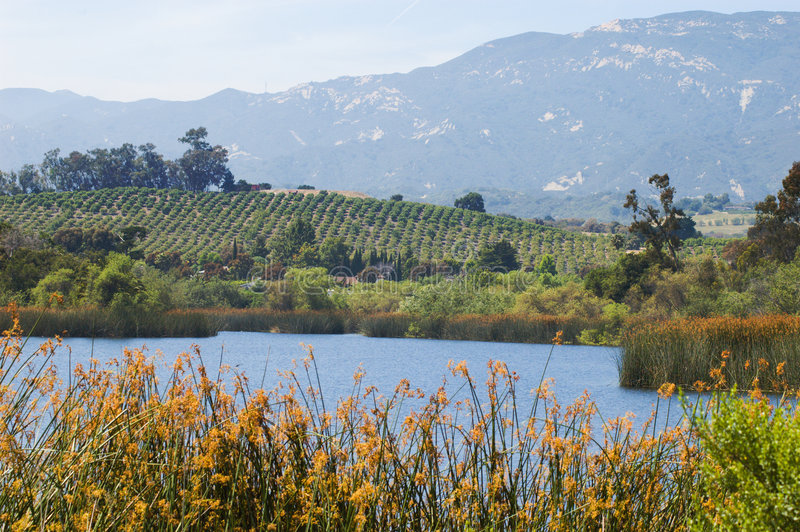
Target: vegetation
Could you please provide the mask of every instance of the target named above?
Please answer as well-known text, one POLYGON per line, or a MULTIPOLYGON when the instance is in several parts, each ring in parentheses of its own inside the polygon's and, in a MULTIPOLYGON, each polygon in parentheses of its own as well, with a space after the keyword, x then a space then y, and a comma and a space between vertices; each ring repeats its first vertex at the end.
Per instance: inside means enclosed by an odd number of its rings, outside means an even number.
POLYGON ((726 387, 736 385, 743 389, 759 388, 782 392, 784 383, 800 383, 800 316, 777 315, 742 318, 729 317, 675 320, 660 322, 634 322, 622 336, 623 353, 620 362, 620 384, 625 386, 657 388, 666 382, 702 388, 712 370, 717 372, 716 385, 726 387))
POLYGON ((702 417, 698 416, 698 432, 704 451, 704 458, 700 465, 699 481, 693 497, 696 505, 701 505, 704 510, 696 514, 692 523, 694 529, 747 530, 789 530, 797 528, 797 516, 800 506, 798 475, 800 468, 797 440, 800 435, 800 413, 791 402, 781 402, 777 408, 758 394, 744 398, 732 392, 714 397, 716 404, 702 417))
POLYGON ((179 253, 185 260, 196 261, 205 253, 221 253, 235 240, 252 256, 264 257, 266 250, 294 218, 303 218, 314 225, 317 245, 329 238, 340 237, 352 248, 375 255, 402 252, 412 255, 421 263, 450 256, 462 262, 476 255, 482 245, 505 239, 514 246, 523 265, 537 264, 544 254, 555 256, 558 272, 576 272, 589 265, 604 264, 613 259, 614 251, 606 237, 592 237, 543 227, 532 223, 458 209, 401 201, 385 201, 357 198, 323 192, 313 195, 256 191, 227 194, 166 190, 116 188, 97 191, 0 196, 3 219, 26 233, 45 231, 51 235, 59 230, 77 228, 83 230, 104 227, 115 233, 127 226, 142 226, 148 230, 140 246, 145 254, 179 253))
POLYGON ((678 257, 678 251, 684 239, 696 236, 691 219, 686 217, 682 210, 675 207, 673 203, 676 188, 670 186, 668 174, 659 175, 655 174, 648 179, 649 184, 655 187, 659 194, 660 208, 649 205, 642 206, 635 190, 631 190, 623 207, 631 209, 633 221, 629 228, 629 232, 640 237, 648 248, 648 252, 656 255, 649 260, 657 260, 668 265, 676 271, 680 269, 680 263, 678 257), (665 247, 668 253, 666 260, 661 256, 665 247))
POLYGON ((755 224, 748 232, 748 237, 753 242, 748 248, 744 257, 750 263, 760 258, 770 258, 786 263, 793 259, 800 244, 800 162, 795 162, 783 182, 783 188, 778 192, 777 197, 769 195, 761 202, 756 205, 757 216, 755 224))
POLYGON ((300 370, 284 373, 284 385, 271 390, 252 390, 243 376, 206 368, 199 353, 180 355, 167 382, 156 384, 154 362, 138 350, 126 350, 122 359, 107 369, 93 365, 75 370, 68 385, 58 384, 47 358, 56 346, 48 341, 33 358, 23 357, 15 328, 3 341, 0 452, 0 504, 4 529, 55 527, 86 529, 136 527, 197 530, 240 529, 391 529, 490 530, 500 523, 512 529, 679 528, 693 516, 692 489, 696 482, 699 459, 695 435, 686 429, 664 427, 658 436, 633 433, 629 420, 612 420, 602 426, 599 444, 593 437, 594 405, 585 397, 563 410, 546 383, 539 387, 532 409, 523 413, 516 403, 515 375, 502 362, 490 362, 485 387, 479 385, 462 362, 451 367, 454 382, 427 396, 404 381, 385 397, 355 374, 352 396, 331 401, 319 388, 312 350, 300 370))
MULTIPOLYGON (((32 356, 25 353, 18 322, 14 320, 0 342, 0 509, 0 522, 6 530, 155 528, 197 530, 242 529, 383 529, 494 530, 501 525, 510 529, 706 529, 789 530, 796 524, 799 417, 792 402, 773 404, 757 389, 749 397, 715 391, 708 401, 692 404, 681 396, 686 422, 670 426, 659 417, 672 408, 673 383, 661 387, 653 416, 638 433, 628 417, 603 421, 586 394, 565 409, 557 402, 549 381, 539 384, 529 411, 518 406, 517 375, 501 362, 489 361, 485 385, 481 386, 463 362, 450 364, 451 380, 429 395, 402 380, 393 393, 383 395, 356 372, 350 397, 324 397, 311 348, 300 369, 283 372, 283 383, 270 390, 252 389, 246 376, 205 366, 200 351, 179 355, 166 382, 156 382, 157 364, 140 350, 125 350, 121 359, 104 368, 96 364, 76 368, 66 384, 57 379, 53 360, 59 341, 46 341, 32 356)), ((723 378, 719 371, 710 375, 718 387, 723 378)))
POLYGON ((18 171, 0 172, 0 194, 14 195, 52 191, 86 191, 117 187, 146 187, 162 189, 178 188, 195 191, 204 191, 212 184, 228 192, 236 189, 233 176, 227 166, 227 150, 218 145, 212 147, 206 140, 207 130, 202 127, 190 130, 179 141, 190 147, 177 162, 168 160, 155 151, 155 146, 149 143, 137 147, 127 143, 118 148, 107 149, 103 148, 93 149, 84 154, 73 150, 67 157, 62 157, 58 148, 46 153, 41 164, 37 165, 28 164, 18 171))
POLYGON ((456 199, 454 203, 454 207, 479 212, 485 212, 484 201, 482 196, 476 192, 470 192, 464 196, 456 199))

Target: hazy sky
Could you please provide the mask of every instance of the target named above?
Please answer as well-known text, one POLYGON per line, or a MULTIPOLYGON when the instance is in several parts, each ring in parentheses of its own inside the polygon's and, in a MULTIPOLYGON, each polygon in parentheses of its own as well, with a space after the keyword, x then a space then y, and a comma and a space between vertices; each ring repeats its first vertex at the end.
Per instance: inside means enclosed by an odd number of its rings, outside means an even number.
POLYGON ((115 0, 0 0, 0 87, 35 87, 49 90, 66 89, 100 98, 126 101, 150 97, 179 100, 201 98, 228 87, 251 92, 280 91, 305 81, 322 81, 340 76, 408 71, 416 67, 439 64, 489 40, 530 31, 572 33, 618 18, 648 17, 666 13, 699 9, 727 13, 758 10, 788 11, 800 9, 798 0, 561 0, 542 2, 534 0, 143 0, 122 2, 115 0))

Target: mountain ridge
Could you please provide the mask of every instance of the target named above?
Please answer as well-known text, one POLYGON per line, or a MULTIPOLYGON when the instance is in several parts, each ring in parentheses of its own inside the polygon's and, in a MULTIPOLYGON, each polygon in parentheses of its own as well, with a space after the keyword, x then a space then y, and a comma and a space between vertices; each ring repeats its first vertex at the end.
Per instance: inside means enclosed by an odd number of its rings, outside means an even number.
POLYGON ((379 197, 401 192, 410 198, 447 204, 466 190, 483 188, 489 209, 527 216, 549 214, 531 211, 529 206, 562 201, 566 195, 601 197, 643 187, 650 174, 669 172, 681 196, 727 192, 742 201, 755 201, 776 190, 800 147, 800 80, 792 67, 800 61, 800 12, 756 12, 727 15, 695 10, 640 19, 616 20, 568 35, 533 32, 493 40, 437 66, 421 67, 405 73, 353 76, 300 84, 283 92, 256 94, 227 88, 200 100, 177 102, 150 99, 124 103, 60 94, 57 102, 38 114, 9 104, 5 89, 0 94, 0 159, 3 171, 40 160, 44 151, 60 146, 63 152, 122 144, 152 142, 168 156, 177 156, 182 148, 176 141, 187 129, 201 125, 209 128, 211 142, 227 145, 236 177, 290 187, 303 183, 323 188, 356 189, 379 197))

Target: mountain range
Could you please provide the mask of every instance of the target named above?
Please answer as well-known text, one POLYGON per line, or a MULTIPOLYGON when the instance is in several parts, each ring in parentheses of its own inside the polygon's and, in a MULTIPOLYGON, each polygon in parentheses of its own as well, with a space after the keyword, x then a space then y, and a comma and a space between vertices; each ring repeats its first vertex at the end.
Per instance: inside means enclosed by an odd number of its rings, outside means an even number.
MULTIPOLYGON (((35 89, 0 89, 0 169, 9 170, 40 161, 44 152, 58 146, 63 152, 153 142, 164 155, 178 157, 185 147, 176 141, 189 127, 206 126, 211 143, 227 146, 235 177, 280 186, 314 185, 318 188, 357 190, 383 198, 399 192, 409 199, 448 204, 469 189, 483 193, 489 211, 531 216, 550 214, 584 216, 587 212, 564 212, 561 204, 603 205, 634 188, 644 192, 649 175, 668 172, 681 197, 728 192, 735 201, 756 201, 775 191, 800 150, 800 12, 757 12, 726 15, 708 12, 686 12, 643 19, 617 20, 574 34, 527 33, 487 43, 445 63, 405 73, 352 77, 302 84, 283 92, 256 94, 228 89, 197 101, 179 102, 150 99, 128 103, 104 101, 66 91, 47 92, 35 89)), ((619 214, 619 203, 604 213, 611 217, 619 214)))

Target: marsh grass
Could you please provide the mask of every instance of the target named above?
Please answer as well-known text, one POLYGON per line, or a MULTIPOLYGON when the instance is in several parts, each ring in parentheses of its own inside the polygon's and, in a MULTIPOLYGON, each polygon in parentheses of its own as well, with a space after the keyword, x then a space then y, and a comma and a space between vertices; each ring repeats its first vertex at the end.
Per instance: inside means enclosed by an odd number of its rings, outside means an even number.
POLYGON ((407 335, 409 328, 412 323, 412 318, 409 314, 393 313, 374 313, 376 314, 362 315, 358 316, 358 329, 359 333, 369 337, 390 338, 401 338, 407 335))
POLYGON ((787 315, 740 318, 726 317, 647 322, 639 321, 631 323, 622 337, 622 350, 619 362, 620 384, 624 386, 656 388, 667 382, 680 384, 687 387, 708 382, 712 370, 718 371, 725 387, 736 386, 740 389, 758 388, 775 391, 784 391, 788 386, 797 387, 800 383, 800 317, 787 315))
POLYGON ((246 377, 221 368, 208 369, 199 351, 179 355, 166 382, 157 382, 155 361, 139 350, 125 350, 122 358, 102 367, 97 361, 75 369, 67 385, 58 381, 53 363, 59 340, 47 341, 33 355, 25 356, 18 319, 0 340, 0 527, 15 530, 39 529, 274 530, 672 530, 685 526, 692 512, 691 493, 697 477, 698 449, 691 429, 657 425, 657 415, 638 433, 626 417, 603 423, 587 395, 564 409, 555 399, 549 381, 540 382, 530 411, 517 408, 517 375, 497 360, 488 364, 485 383, 480 385, 463 362, 450 364, 451 381, 429 395, 402 381, 386 397, 364 382, 363 372, 354 375, 351 395, 342 399, 323 396, 311 347, 300 367, 283 373, 282 384, 271 390, 253 389, 246 377))
POLYGON ((305 334, 343 334, 355 331, 354 318, 349 312, 335 311, 314 311, 310 310, 274 311, 263 309, 205 309, 195 311, 215 322, 217 330, 234 331, 269 332, 275 332, 305 334))
POLYGON ((548 316, 527 316, 516 314, 504 315, 471 315, 455 316, 444 321, 441 334, 441 338, 452 339, 503 342, 538 343, 548 343, 558 331, 562 331, 564 340, 570 343, 574 343, 583 329, 595 327, 596 323, 579 318, 548 316))
MULTIPOLYGON (((204 337, 213 335, 217 332, 209 315, 191 311, 152 312, 134 308, 118 311, 95 307, 63 308, 43 308, 29 307, 18 309, 18 316, 22 329, 26 331, 35 331, 39 336, 51 337, 55 335, 81 337, 204 337)), ((3 309, 0 313, 0 329, 9 329, 13 322, 13 314, 3 309)))
MULTIPOLYGON (((582 330, 597 327, 599 322, 585 319, 547 316, 528 316, 516 314, 496 315, 417 316, 399 313, 358 314, 340 310, 315 311, 311 310, 278 311, 265 309, 235 309, 225 308, 174 310, 165 312, 153 312, 135 308, 118 311, 95 307, 67 308, 28 308, 17 309, 23 330, 30 331, 35 323, 38 336, 50 337, 55 335, 79 337, 200 337, 213 336, 220 331, 273 332, 303 334, 333 334, 358 333, 372 337, 414 337, 440 339, 503 342, 546 343, 559 331, 563 331, 565 341, 576 344, 582 330)), ((0 311, 0 328, 11 327, 12 315, 6 311, 0 311)))

